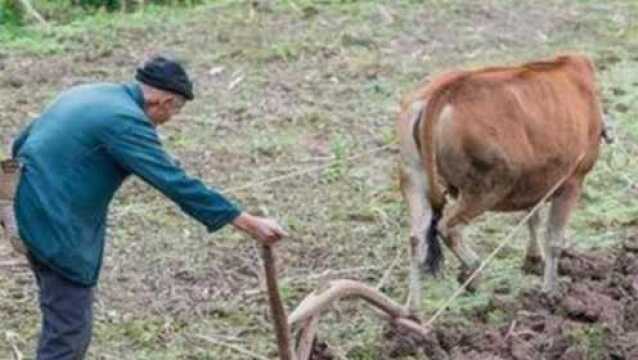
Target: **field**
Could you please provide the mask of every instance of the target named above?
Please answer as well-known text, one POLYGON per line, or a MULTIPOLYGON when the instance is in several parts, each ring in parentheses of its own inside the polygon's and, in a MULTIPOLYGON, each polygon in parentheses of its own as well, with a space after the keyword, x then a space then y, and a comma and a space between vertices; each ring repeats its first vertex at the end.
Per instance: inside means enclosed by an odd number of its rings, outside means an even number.
MULTIPOLYGON (((398 190, 394 121, 401 98, 428 77, 448 69, 517 63, 567 52, 586 52, 596 63, 605 111, 614 128, 615 144, 605 146, 568 229, 567 252, 560 264, 565 297, 550 304, 539 292, 541 277, 520 272, 528 234, 523 227, 483 273, 479 292, 462 296, 437 320, 432 338, 419 342, 389 328, 359 302, 341 302, 322 318, 316 359, 638 359, 638 268, 638 3, 632 0, 594 1, 545 0, 539 1, 492 0, 473 2, 460 0, 398 1, 283 0, 279 1, 223 1, 192 7, 149 7, 131 14, 99 14, 45 29, 31 27, 0 33, 0 140, 4 153, 13 136, 63 88, 92 81, 129 81, 142 58, 162 50, 185 60, 196 81, 196 100, 161 131, 166 146, 188 171, 223 191, 249 211, 278 218, 292 235, 277 247, 282 295, 289 310, 311 291, 332 278, 350 278, 365 281, 401 303, 407 296, 407 265, 408 215, 398 190)), ((229 228, 211 235, 156 191, 138 179, 130 179, 117 195, 111 207, 108 245, 96 305, 96 323, 89 359, 271 359, 277 356, 257 244, 229 228)), ((8 244, 0 242, 0 359, 32 359, 39 323, 35 286, 27 264, 11 256, 8 244)), ((483 258, 498 246, 515 227, 524 214, 486 214, 466 230, 467 241, 483 258)), ((425 277, 422 317, 426 321, 456 290, 457 260, 446 250, 446 269, 443 278, 425 277)))

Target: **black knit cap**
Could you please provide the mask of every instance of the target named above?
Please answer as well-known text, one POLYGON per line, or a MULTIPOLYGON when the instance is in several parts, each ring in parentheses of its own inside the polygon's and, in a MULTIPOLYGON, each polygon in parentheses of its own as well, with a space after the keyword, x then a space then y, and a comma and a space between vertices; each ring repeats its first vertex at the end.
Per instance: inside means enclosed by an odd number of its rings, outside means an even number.
POLYGON ((193 89, 193 85, 181 64, 175 61, 162 56, 155 56, 144 63, 142 67, 138 67, 135 78, 142 83, 160 89, 178 94, 189 100, 194 100, 193 89))

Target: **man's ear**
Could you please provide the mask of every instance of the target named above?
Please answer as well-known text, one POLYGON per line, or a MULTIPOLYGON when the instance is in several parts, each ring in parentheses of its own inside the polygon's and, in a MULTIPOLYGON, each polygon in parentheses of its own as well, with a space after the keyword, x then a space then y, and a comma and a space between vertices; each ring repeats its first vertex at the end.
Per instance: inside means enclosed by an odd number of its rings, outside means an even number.
POLYGON ((149 107, 157 105, 159 101, 158 100, 156 97, 151 97, 145 101, 146 106, 149 107))
POLYGON ((171 96, 164 96, 166 97, 162 97, 160 101, 160 105, 165 106, 169 106, 173 104, 174 98, 171 96))

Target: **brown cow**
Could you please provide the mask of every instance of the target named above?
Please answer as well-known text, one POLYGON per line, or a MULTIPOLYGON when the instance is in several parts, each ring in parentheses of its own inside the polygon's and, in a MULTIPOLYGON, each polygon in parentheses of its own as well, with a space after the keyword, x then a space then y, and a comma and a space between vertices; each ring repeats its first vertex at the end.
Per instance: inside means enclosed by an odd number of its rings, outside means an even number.
MULTIPOLYGON (((433 274, 438 271, 442 257, 438 234, 462 264, 462 276, 466 276, 480 264, 479 258, 462 240, 462 228, 473 219, 487 211, 529 211, 563 178, 562 185, 552 194, 546 240, 542 243, 545 262, 543 290, 550 292, 556 290, 557 260, 561 250, 565 226, 581 192, 585 175, 592 169, 599 153, 599 144, 603 128, 601 108, 595 85, 594 67, 589 59, 579 55, 569 55, 546 61, 531 62, 517 67, 498 67, 446 73, 419 89, 404 102, 397 123, 401 157, 401 189, 408 204, 411 218, 410 248, 411 252, 409 309, 415 313, 420 303, 420 265, 433 274), (455 202, 446 208, 448 197, 454 198, 455 202)), ((528 221, 530 236, 525 263, 539 263, 543 259, 537 243, 536 229, 540 220, 537 212, 528 221)))

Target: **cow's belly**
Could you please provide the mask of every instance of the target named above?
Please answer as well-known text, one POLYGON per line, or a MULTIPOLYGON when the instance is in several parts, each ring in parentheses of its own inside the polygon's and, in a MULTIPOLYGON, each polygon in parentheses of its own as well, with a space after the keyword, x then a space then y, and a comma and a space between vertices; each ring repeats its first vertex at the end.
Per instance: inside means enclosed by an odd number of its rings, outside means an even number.
POLYGON ((530 195, 528 196, 517 194, 512 195, 504 199, 493 208, 492 211, 507 212, 521 211, 528 210, 534 207, 543 197, 532 196, 530 195))
POLYGON ((547 195, 551 191, 556 188, 559 182, 566 180, 566 176, 569 169, 561 166, 554 169, 546 169, 542 171, 528 172, 523 173, 513 185, 511 191, 495 206, 493 210, 500 211, 519 211, 529 209, 533 207, 547 195))

